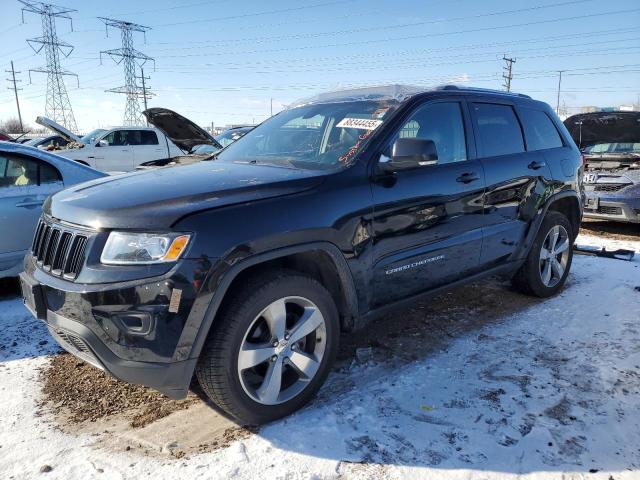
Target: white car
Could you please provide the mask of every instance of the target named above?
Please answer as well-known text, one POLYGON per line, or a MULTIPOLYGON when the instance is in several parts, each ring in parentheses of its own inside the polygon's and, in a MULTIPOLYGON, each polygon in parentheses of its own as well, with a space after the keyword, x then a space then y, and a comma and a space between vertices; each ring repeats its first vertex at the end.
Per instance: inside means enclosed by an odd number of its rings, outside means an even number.
POLYGON ((54 121, 45 117, 38 117, 35 122, 50 129, 70 142, 66 148, 55 150, 56 154, 72 159, 104 172, 126 172, 135 170, 138 165, 150 161, 176 157, 185 153, 179 148, 158 129, 149 127, 115 127, 107 130, 99 129, 94 131, 83 137, 79 137, 54 121))

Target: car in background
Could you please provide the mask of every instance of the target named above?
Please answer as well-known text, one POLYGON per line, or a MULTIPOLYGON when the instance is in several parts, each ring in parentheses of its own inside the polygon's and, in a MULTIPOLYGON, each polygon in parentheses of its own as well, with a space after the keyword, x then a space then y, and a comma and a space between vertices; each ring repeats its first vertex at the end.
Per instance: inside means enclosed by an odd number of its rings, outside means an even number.
POLYGON ((65 147, 69 144, 69 140, 59 135, 51 135, 45 137, 29 139, 24 142, 24 145, 35 147, 47 150, 56 150, 65 147))
POLYGON ((587 198, 584 210, 584 217, 623 222, 640 223, 640 112, 594 112, 575 115, 566 119, 564 123, 583 155, 585 163, 584 185, 587 198))
POLYGON ((133 127, 127 126, 108 129, 98 129, 82 137, 78 136, 52 120, 45 117, 37 117, 36 122, 50 129, 70 142, 66 147, 56 151, 56 153, 104 172, 126 172, 135 170, 136 166, 148 161, 178 156, 184 153, 158 129, 147 127, 133 127))
POLYGON ((208 159, 214 154, 240 138, 254 127, 250 126, 240 126, 229 129, 215 137, 192 121, 173 111, 165 108, 152 108, 143 112, 149 123, 161 131, 187 154, 172 158, 159 159, 143 163, 137 168, 140 170, 165 166, 184 165, 208 159))
POLYGON ((0 278, 18 275, 22 269, 24 256, 30 247, 37 221, 40 216, 43 202, 52 194, 66 187, 105 176, 105 174, 73 161, 32 147, 14 143, 0 141, 0 225, 2 225, 2 236, 0 236, 0 278))
POLYGON ((0 141, 13 141, 13 139, 7 135, 3 133, 0 132, 0 141))

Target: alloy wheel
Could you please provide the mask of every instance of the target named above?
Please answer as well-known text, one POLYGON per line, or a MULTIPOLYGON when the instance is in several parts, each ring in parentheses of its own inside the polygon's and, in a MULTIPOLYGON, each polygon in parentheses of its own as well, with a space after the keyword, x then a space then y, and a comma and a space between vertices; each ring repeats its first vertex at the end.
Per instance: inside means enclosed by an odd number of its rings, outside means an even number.
POLYGON ((571 248, 569 235, 566 229, 561 225, 556 225, 551 228, 542 244, 539 260, 539 271, 542 282, 546 287, 552 288, 560 282, 566 270, 571 248))
POLYGON ((325 320, 319 308, 311 301, 302 297, 284 297, 271 303, 254 319, 246 332, 238 354, 238 375, 243 389, 253 400, 265 405, 273 405, 286 402, 299 395, 315 376, 321 364, 326 348, 326 329, 325 320))

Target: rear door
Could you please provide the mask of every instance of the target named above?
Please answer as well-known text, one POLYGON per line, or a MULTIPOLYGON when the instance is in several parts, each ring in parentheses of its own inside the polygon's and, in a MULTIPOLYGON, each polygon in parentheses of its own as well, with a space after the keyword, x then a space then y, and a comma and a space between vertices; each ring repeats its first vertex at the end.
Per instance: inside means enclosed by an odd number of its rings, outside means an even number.
POLYGON ((480 164, 470 152, 469 119, 464 103, 456 100, 430 101, 416 108, 405 120, 401 129, 392 136, 386 149, 399 137, 431 139, 436 145, 438 159, 436 164, 399 172, 376 180, 372 185, 374 209, 373 307, 409 297, 453 281, 473 272, 478 266, 482 236, 482 199, 484 191, 484 180, 480 164))
POLYGON ((548 195, 551 184, 551 175, 542 151, 527 151, 522 126, 516 114, 515 104, 504 101, 470 102, 470 104, 479 155, 486 177, 486 192, 484 202, 484 231, 482 252, 480 262, 482 266, 486 268, 506 262, 521 244, 523 240, 530 221, 535 217, 538 208, 548 195))
POLYGON ((134 168, 144 162, 168 158, 168 154, 166 144, 160 144, 160 140, 156 132, 152 130, 144 130, 131 130, 129 136, 130 144, 132 147, 134 163, 134 168))
POLYGON ((64 185, 59 171, 51 165, 45 162, 21 155, 0 153, 0 223, 3 227, 3 234, 0 240, 0 270, 6 270, 22 260, 31 243, 35 227, 41 212, 42 205, 48 196, 62 189, 64 185))

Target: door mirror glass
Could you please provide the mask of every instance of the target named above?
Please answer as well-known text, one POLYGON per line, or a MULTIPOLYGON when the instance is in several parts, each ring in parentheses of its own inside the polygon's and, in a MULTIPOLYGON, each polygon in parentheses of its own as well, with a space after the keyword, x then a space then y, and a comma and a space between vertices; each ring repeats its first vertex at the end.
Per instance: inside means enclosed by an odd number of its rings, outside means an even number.
POLYGON ((382 156, 379 163, 381 169, 386 172, 393 172, 433 165, 437 165, 438 157, 435 143, 431 140, 418 138, 398 138, 392 145, 390 157, 382 156))
POLYGON ((97 147, 105 147, 109 146, 109 142, 107 140, 103 139, 96 144, 97 147))

